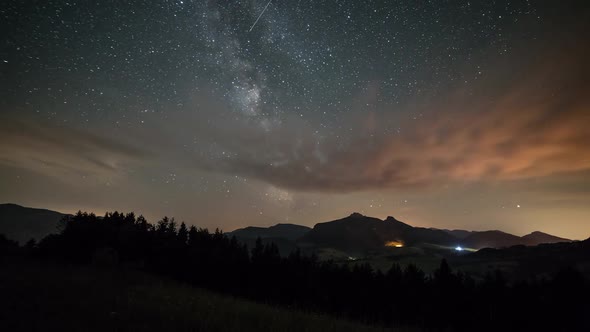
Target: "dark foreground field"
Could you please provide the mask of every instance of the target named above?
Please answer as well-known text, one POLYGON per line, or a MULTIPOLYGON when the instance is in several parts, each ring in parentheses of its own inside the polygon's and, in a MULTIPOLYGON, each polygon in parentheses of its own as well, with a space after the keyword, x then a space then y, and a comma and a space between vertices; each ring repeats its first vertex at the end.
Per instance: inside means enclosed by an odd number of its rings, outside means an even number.
POLYGON ((410 331, 373 328, 329 317, 277 308, 217 294, 128 270, 112 270, 87 267, 66 267, 49 264, 31 263, 3 263, 0 273, 0 330, 7 331, 323 331, 410 331))

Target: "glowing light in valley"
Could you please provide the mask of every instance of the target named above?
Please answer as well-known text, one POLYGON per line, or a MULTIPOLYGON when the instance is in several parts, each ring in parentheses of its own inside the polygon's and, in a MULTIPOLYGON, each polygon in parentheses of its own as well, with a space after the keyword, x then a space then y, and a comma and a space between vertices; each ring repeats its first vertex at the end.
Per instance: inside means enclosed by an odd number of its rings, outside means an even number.
POLYGON ((403 243, 399 241, 389 241, 385 243, 386 248, 387 247, 394 247, 399 248, 403 247, 403 243))
POLYGON ((460 246, 458 246, 454 249, 457 251, 463 251, 463 248, 460 246))

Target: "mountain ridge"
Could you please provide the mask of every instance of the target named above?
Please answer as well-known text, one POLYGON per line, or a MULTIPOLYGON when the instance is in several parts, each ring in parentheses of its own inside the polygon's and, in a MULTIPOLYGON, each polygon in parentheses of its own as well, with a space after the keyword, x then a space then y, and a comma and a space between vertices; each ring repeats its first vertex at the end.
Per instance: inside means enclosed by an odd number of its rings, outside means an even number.
POLYGON ((22 244, 33 238, 38 241, 50 234, 57 231, 58 223, 63 217, 69 215, 47 209, 27 207, 12 203, 0 204, 0 232, 10 239, 15 240, 22 244))
POLYGON ((306 226, 288 223, 279 223, 270 227, 249 226, 225 233, 229 236, 235 236, 238 238, 252 238, 256 239, 257 237, 264 238, 284 238, 290 240, 295 240, 311 229, 311 228, 306 226))
MULTIPOLYGON (((249 226, 225 233, 249 244, 258 237, 266 240, 281 243, 285 250, 303 246, 335 248, 340 250, 362 252, 382 249, 386 246, 412 246, 422 244, 432 244, 454 248, 458 246, 473 249, 510 247, 516 245, 534 246, 544 243, 571 242, 571 240, 539 231, 534 231, 523 236, 518 236, 498 230, 476 231, 416 227, 401 221, 392 216, 381 219, 354 212, 343 218, 318 223, 311 227, 290 223, 280 223, 267 227, 249 226)), ((46 209, 26 207, 12 203, 0 204, 0 233, 4 233, 9 238, 23 243, 31 238, 39 239, 57 230, 57 224, 66 214, 46 209)))
POLYGON ((534 231, 522 237, 498 230, 479 231, 451 230, 411 226, 393 217, 389 216, 383 220, 355 212, 347 217, 317 224, 297 242, 325 247, 334 247, 340 249, 349 249, 365 251, 378 249, 393 243, 395 246, 416 245, 421 243, 438 245, 450 247, 462 247, 474 249, 510 247, 516 245, 534 246, 545 243, 573 242, 572 240, 559 237, 539 231, 534 231))

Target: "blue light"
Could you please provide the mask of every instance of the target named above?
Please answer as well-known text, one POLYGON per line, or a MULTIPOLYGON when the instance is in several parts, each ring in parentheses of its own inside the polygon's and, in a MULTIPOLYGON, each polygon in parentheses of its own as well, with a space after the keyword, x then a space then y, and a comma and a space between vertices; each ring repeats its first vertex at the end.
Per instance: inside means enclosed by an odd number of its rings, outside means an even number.
POLYGON ((460 246, 458 246, 454 249, 457 251, 463 251, 463 248, 460 246))

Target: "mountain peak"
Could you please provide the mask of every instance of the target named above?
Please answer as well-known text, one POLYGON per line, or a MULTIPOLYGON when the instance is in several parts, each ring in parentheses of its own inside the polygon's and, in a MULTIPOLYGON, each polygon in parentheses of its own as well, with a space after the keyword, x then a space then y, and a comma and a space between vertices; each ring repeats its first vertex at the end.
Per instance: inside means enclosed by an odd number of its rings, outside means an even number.
POLYGON ((0 207, 18 208, 26 208, 22 206, 17 204, 11 203, 0 203, 0 207))
POLYGON ((348 217, 351 218, 361 218, 366 217, 360 213, 356 212, 354 212, 348 217))
POLYGON ((385 220, 387 222, 401 222, 401 221, 392 216, 388 216, 385 220))
POLYGON ((527 235, 550 235, 550 234, 539 231, 534 231, 529 234, 527 235))
POLYGON ((523 240, 527 242, 527 244, 532 245, 537 245, 543 243, 569 242, 572 240, 564 238, 558 237, 553 235, 538 231, 535 231, 522 237, 523 240))

